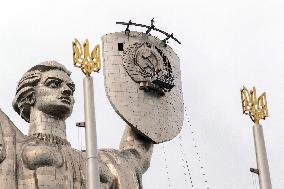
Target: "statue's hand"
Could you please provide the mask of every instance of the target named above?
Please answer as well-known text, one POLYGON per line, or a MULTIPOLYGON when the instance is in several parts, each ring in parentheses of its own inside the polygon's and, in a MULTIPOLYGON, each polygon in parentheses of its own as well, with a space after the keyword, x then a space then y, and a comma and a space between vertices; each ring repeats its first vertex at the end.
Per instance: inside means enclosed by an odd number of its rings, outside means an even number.
POLYGON ((39 143, 39 144, 35 141, 30 141, 28 144, 24 145, 24 147, 22 153, 22 158, 24 163, 29 169, 33 170, 39 167, 48 166, 61 167, 63 163, 63 157, 59 150, 57 146, 52 146, 47 144, 39 143))

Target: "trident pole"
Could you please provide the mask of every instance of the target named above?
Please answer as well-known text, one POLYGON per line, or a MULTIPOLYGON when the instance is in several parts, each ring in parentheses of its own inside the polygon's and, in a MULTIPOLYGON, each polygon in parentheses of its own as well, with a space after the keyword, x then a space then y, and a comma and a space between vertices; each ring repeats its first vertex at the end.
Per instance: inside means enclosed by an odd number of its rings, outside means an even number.
POLYGON ((95 116, 94 99, 93 78, 90 76, 86 76, 84 79, 84 101, 85 123, 85 134, 86 144, 87 176, 87 189, 100 189, 99 170, 98 165, 97 144, 96 127, 95 116))
POLYGON ((272 189, 271 181, 270 179, 270 175, 267 157, 264 138, 262 126, 259 124, 254 124, 253 129, 254 140, 255 148, 256 155, 257 165, 259 180, 260 189, 272 189))
POLYGON ((260 97, 256 98, 256 90, 254 86, 252 90, 250 90, 250 91, 244 87, 241 90, 241 96, 243 112, 244 114, 248 114, 253 122, 254 122, 253 128, 253 132, 255 148, 256 157, 257 165, 257 169, 255 169, 251 168, 250 171, 254 173, 258 174, 259 180, 260 189, 272 189, 272 188, 268 163, 264 137, 262 126, 262 125, 259 124, 260 119, 264 119, 269 116, 268 115, 268 110, 266 98, 266 93, 263 93, 260 97))
POLYGON ((94 97, 93 78, 90 76, 92 72, 99 72, 100 68, 100 48, 97 44, 90 54, 89 49, 89 44, 88 40, 81 45, 79 41, 75 39, 72 44, 73 44, 73 57, 74 65, 82 70, 85 75, 83 82, 84 92, 84 106, 85 122, 82 124, 78 124, 85 127, 86 154, 86 169, 87 167, 86 173, 87 177, 86 178, 86 189, 100 189, 100 182, 98 161, 97 144, 96 127, 95 112, 94 97))

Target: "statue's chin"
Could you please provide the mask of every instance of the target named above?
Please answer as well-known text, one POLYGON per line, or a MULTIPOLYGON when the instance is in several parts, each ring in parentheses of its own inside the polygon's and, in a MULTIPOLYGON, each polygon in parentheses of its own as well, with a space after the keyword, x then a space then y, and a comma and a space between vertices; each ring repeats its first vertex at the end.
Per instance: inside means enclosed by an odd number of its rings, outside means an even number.
POLYGON ((61 104, 51 105, 48 106, 42 109, 39 110, 43 111, 46 114, 51 115, 49 116, 55 117, 60 119, 64 119, 68 118, 71 114, 73 109, 73 106, 71 105, 66 104, 62 103, 61 104))

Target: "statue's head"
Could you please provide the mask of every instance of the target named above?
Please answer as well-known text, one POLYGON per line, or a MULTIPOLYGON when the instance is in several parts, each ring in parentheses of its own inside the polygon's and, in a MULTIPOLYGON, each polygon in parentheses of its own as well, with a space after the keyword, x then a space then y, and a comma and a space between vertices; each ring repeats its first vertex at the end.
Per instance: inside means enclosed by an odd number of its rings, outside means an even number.
POLYGON ((33 107, 53 117, 61 119, 65 119, 70 116, 73 108, 74 102, 73 93, 76 87, 70 77, 71 72, 66 69, 63 65, 55 61, 48 61, 36 65, 26 72, 21 79, 18 84, 15 97, 13 101, 13 108, 25 121, 30 122, 30 118, 31 108, 33 107))

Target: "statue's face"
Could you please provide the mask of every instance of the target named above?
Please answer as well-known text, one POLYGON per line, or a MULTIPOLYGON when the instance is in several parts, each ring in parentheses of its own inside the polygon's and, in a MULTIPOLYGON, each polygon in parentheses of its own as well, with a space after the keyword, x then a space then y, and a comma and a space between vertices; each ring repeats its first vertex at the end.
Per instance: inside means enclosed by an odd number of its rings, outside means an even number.
POLYGON ((74 100, 73 93, 75 89, 75 85, 69 76, 65 72, 58 70, 51 70, 42 73, 40 82, 38 84, 35 88, 35 102, 34 107, 42 111, 47 114, 60 119, 65 119, 70 116, 74 104, 74 100))

